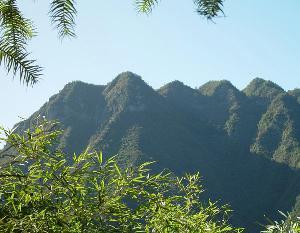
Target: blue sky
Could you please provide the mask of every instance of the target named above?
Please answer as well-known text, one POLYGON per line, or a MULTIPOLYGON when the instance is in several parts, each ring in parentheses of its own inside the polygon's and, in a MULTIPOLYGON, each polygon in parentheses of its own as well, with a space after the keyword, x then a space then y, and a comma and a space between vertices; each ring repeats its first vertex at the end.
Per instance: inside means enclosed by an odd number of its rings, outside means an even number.
POLYGON ((113 0, 99 1, 90 1, 78 0, 77 39, 60 41, 52 27, 47 16, 48 8, 48 1, 22 1, 22 8, 27 16, 32 17, 39 31, 38 36, 31 41, 30 48, 32 54, 44 68, 44 75, 40 83, 33 88, 27 88, 19 84, 17 79, 13 80, 3 72, 0 73, 0 102, 1 106, 0 125, 11 128, 18 120, 18 116, 27 117, 39 108, 52 95, 58 92, 67 83, 73 80, 79 80, 96 84, 105 84, 113 79, 120 72, 129 70, 141 75, 148 84, 157 88, 173 80, 179 80, 192 87, 198 87, 210 80, 228 79, 240 89, 244 88, 253 78, 258 77, 274 81, 286 89, 292 89, 300 86, 300 32, 299 28, 300 17, 299 13, 300 1, 290 0, 285 1, 275 0, 225 0, 225 9, 226 17, 217 19, 212 23, 198 16, 195 12, 192 0, 163 0, 150 16, 137 14, 132 0, 122 1, 113 0))

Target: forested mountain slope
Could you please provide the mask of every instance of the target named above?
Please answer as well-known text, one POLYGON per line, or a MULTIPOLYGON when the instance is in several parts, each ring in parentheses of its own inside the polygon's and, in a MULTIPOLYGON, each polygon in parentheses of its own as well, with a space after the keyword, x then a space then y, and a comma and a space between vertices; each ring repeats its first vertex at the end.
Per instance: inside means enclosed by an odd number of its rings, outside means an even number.
POLYGON ((153 168, 159 170, 167 168, 179 175, 183 173, 201 171, 206 191, 202 197, 229 203, 234 211, 231 219, 234 224, 248 228, 248 232, 257 232, 260 224, 265 222, 265 215, 270 218, 278 217, 277 210, 290 211, 295 204, 296 198, 300 191, 300 115, 299 90, 287 92, 274 83, 260 79, 255 79, 241 92, 228 81, 211 81, 197 89, 193 89, 178 81, 172 82, 156 90, 147 85, 139 76, 130 72, 126 72, 121 74, 106 86, 97 86, 76 81, 68 84, 56 95, 50 98, 48 102, 28 119, 18 124, 17 130, 22 131, 29 127, 39 115, 51 119, 58 119, 65 131, 58 145, 68 152, 80 152, 86 147, 103 151, 106 156, 118 154, 118 158, 127 166, 145 161, 157 161, 153 168))

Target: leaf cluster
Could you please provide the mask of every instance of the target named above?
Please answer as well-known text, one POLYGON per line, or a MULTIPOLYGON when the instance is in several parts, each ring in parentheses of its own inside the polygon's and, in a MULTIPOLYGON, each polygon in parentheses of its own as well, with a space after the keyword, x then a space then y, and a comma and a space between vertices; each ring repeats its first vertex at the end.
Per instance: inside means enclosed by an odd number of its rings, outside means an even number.
POLYGON ((35 64, 35 60, 29 59, 29 54, 26 47, 28 42, 34 35, 34 28, 32 22, 28 19, 23 16, 18 7, 16 0, 0 0, 0 5, 0 65, 4 65, 7 72, 11 72, 15 76, 18 74, 20 76, 20 80, 27 84, 32 84, 36 83, 39 78, 41 74, 41 67, 35 64))
POLYGON ((284 219, 280 221, 275 221, 273 222, 271 221, 270 225, 266 226, 264 231, 261 232, 263 233, 299 233, 300 231, 300 218, 294 218, 289 214, 285 214, 281 212, 280 212, 284 219))
MULTIPOLYGON (((27 43, 35 34, 35 29, 31 20, 24 17, 21 10, 19 8, 16 0, 0 0, 0 65, 4 65, 7 72, 20 77, 20 81, 28 85, 34 85, 39 79, 43 68, 36 64, 36 60, 30 58, 30 54, 27 50, 27 43)), ((58 31, 59 38, 71 37, 75 37, 75 20, 77 13, 75 2, 75 0, 51 0, 50 4, 49 15, 54 26, 58 31)), ((223 13, 222 9, 224 0, 193 0, 198 14, 210 20, 218 16, 223 13)), ((151 13, 154 6, 158 4, 159 0, 134 0, 138 11, 147 14, 151 13)))
POLYGON ((53 0, 50 5, 50 9, 49 13, 51 17, 53 23, 58 31, 60 39, 61 38, 68 37, 74 37, 75 35, 75 17, 77 13, 74 0, 53 0))
MULTIPOLYGON (((205 17, 206 19, 211 20, 216 17, 224 14, 222 9, 224 0, 193 0, 194 4, 195 4, 197 13, 200 15, 205 17)), ((157 0, 136 0, 136 5, 139 12, 148 14, 152 12, 153 8, 160 2, 157 0)))
MULTIPOLYGON (((3 65, 8 73, 12 73, 14 77, 19 76, 21 82, 25 83, 27 85, 34 85, 39 79, 43 68, 36 64, 36 60, 30 58, 30 54, 27 50, 28 43, 36 33, 35 28, 31 20, 23 16, 22 12, 19 8, 16 0, 0 0, 0 65, 3 65)), ((49 14, 55 27, 58 31, 60 38, 71 36, 71 37, 75 36, 74 28, 75 26, 75 18, 76 12, 74 0, 52 0, 50 4, 50 9, 49 14)))
POLYGON ((149 162, 134 168, 120 168, 114 157, 104 160, 101 151, 100 153, 85 151, 78 155, 69 156, 59 151, 53 151, 51 147, 61 132, 54 130, 56 123, 43 121, 39 126, 27 131, 24 136, 1 129, 7 137, 6 141, 9 145, 0 154, 13 152, 15 156, 8 163, 2 163, 0 171, 0 232, 7 232, 215 232, 242 232, 232 227, 227 222, 229 212, 227 205, 220 208, 213 201, 206 204, 199 201, 203 189, 199 182, 200 178, 199 174, 189 175, 179 178, 165 172, 157 174, 151 174, 149 167, 149 162))

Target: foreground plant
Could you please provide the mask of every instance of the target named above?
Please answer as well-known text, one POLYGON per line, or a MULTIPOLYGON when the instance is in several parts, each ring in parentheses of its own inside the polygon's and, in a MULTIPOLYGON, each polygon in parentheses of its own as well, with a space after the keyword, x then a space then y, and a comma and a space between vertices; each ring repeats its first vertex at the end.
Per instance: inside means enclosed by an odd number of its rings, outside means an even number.
POLYGON ((209 202, 205 205, 199 201, 199 197, 203 189, 199 183, 199 174, 193 175, 187 175, 181 178, 175 178, 168 173, 163 172, 155 175, 151 175, 148 167, 151 163, 145 163, 135 168, 120 169, 114 156, 103 162, 102 153, 91 153, 87 150, 79 155, 69 156, 59 151, 53 151, 52 145, 61 132, 54 129, 57 123, 43 121, 39 126, 27 131, 21 135, 2 129, 6 137, 7 147, 1 152, 2 162, 0 172, 0 193, 1 197, 0 210, 0 232, 215 232, 241 232, 241 230, 232 228, 227 222, 228 212, 227 206, 219 208, 215 203, 209 202))
POLYGON ((266 225, 266 229, 261 233, 300 233, 300 218, 298 217, 291 216, 290 214, 284 215, 286 214, 280 213, 283 215, 284 219, 279 222, 276 221, 267 226, 266 225))

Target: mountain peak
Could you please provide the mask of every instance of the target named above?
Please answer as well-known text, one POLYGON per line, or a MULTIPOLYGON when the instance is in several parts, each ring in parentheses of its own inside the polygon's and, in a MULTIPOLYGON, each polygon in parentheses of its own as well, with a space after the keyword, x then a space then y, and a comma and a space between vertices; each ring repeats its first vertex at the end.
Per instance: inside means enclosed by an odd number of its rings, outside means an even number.
POLYGON ((174 103, 178 106, 185 107, 183 108, 194 106, 198 107, 200 105, 199 101, 202 95, 195 89, 192 88, 179 81, 176 80, 165 85, 158 90, 158 93, 168 100, 174 103))
POLYGON ((296 89, 288 91, 288 95, 289 94, 297 98, 297 99, 300 104, 300 88, 296 88, 296 89))
POLYGON ((273 82, 268 80, 266 80, 259 78, 256 78, 250 82, 250 84, 242 91, 248 96, 254 96, 261 97, 265 98, 270 99, 276 96, 281 93, 283 93, 285 92, 280 86, 273 82))
POLYGON ((296 88, 294 89, 289 91, 289 93, 294 93, 292 94, 299 95, 300 97, 300 88, 296 88))
POLYGON ((168 87, 181 88, 186 86, 184 83, 178 80, 174 80, 174 81, 168 83, 161 88, 168 87))
POLYGON ((227 80, 221 80, 217 81, 210 81, 206 83, 199 88, 199 90, 202 94, 207 96, 211 96, 218 93, 222 94, 223 93, 228 91, 229 90, 237 91, 238 93, 238 89, 234 86, 233 86, 231 82, 227 80))
POLYGON ((126 71, 124 72, 123 72, 117 75, 118 76, 114 79, 121 80, 131 80, 131 81, 135 80, 138 81, 136 80, 142 81, 142 80, 141 76, 137 75, 137 74, 130 71, 126 71))
POLYGON ((191 93, 196 91, 190 87, 186 85, 183 82, 176 80, 169 83, 168 83, 162 87, 158 90, 159 93, 165 96, 165 95, 169 95, 171 93, 176 94, 181 93, 185 93, 189 92, 191 93))
MULTIPOLYGON (((278 208, 284 212, 292 209, 295 200, 300 191, 300 108, 294 97, 285 92, 269 99, 248 97, 233 86, 230 82, 225 80, 208 82, 198 90, 185 85, 179 81, 172 82, 156 91, 144 82, 141 77, 131 72, 124 72, 117 76, 112 82, 105 86, 92 85, 77 81, 70 83, 32 116, 18 125, 16 130, 21 133, 31 127, 37 116, 44 116, 48 119, 58 119, 64 132, 58 139, 54 149, 62 149, 70 156, 74 153, 79 154, 89 145, 90 150, 102 150, 106 160, 112 155, 117 155, 116 160, 123 165, 135 166, 146 161, 158 161, 154 164, 156 171, 167 168, 177 175, 201 171, 207 190, 203 200, 208 197, 230 203, 234 211, 240 215, 232 215, 232 224, 249 228, 248 232, 259 232, 256 222, 263 222, 265 214, 275 220, 278 208), (298 169, 293 170, 296 165, 298 169)), ((252 93, 258 90, 262 93, 273 88, 281 93, 282 89, 271 83, 261 79, 255 79, 252 84, 252 93)), ((71 157, 66 157, 68 163, 71 157)))
POLYGON ((131 106, 132 109, 144 109, 147 102, 151 100, 153 96, 158 96, 156 92, 146 83, 142 79, 140 76, 134 73, 128 71, 120 74, 111 82, 107 86, 103 92, 108 103, 111 108, 120 110, 125 108, 125 106, 131 106))
POLYGON ((55 99, 61 101, 65 101, 69 103, 73 102, 75 104, 73 105, 78 105, 80 102, 84 100, 88 102, 94 99, 96 100, 100 98, 105 87, 104 85, 97 85, 84 82, 80 81, 72 81, 65 85, 63 89, 57 94, 53 96, 49 99, 50 101, 55 99))
POLYGON ((129 71, 127 71, 119 74, 113 81, 108 84, 106 89, 105 92, 109 92, 111 89, 116 87, 121 88, 126 88, 130 86, 149 86, 142 80, 141 76, 129 71))
POLYGON ((72 81, 68 83, 67 83, 59 93, 61 94, 65 94, 70 93, 75 91, 76 92, 78 90, 86 89, 91 88, 98 87, 101 85, 97 85, 86 83, 82 81, 72 81))

